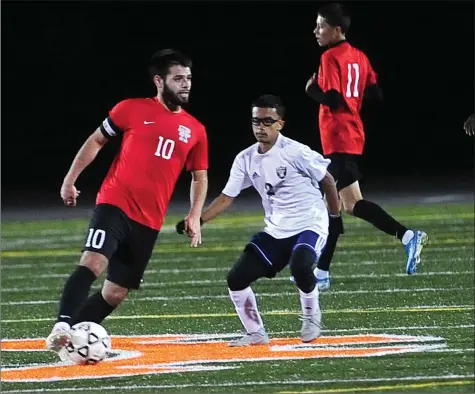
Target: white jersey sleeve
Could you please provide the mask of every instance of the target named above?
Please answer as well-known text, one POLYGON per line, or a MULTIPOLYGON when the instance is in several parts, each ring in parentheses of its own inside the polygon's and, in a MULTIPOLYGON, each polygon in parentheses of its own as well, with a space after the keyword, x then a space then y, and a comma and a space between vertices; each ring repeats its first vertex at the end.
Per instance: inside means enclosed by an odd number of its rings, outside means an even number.
POLYGON ((327 171, 327 168, 331 161, 330 159, 325 159, 322 155, 310 149, 308 146, 302 145, 300 149, 298 154, 295 159, 295 165, 297 169, 308 176, 313 180, 320 182, 324 177, 327 171))
POLYGON ((222 192, 224 194, 230 197, 235 197, 239 195, 241 191, 253 185, 245 169, 245 157, 243 154, 239 154, 234 160, 230 173, 230 175, 226 185, 222 192))

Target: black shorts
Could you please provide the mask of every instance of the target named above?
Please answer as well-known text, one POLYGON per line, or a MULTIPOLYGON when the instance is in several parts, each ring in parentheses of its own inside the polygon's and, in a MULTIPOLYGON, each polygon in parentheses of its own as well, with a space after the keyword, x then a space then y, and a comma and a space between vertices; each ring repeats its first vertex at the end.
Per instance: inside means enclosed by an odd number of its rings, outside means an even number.
POLYGON ((99 253, 106 257, 109 261, 107 275, 108 280, 120 286, 130 289, 138 289, 142 280, 144 272, 150 260, 159 232, 130 219, 120 208, 109 204, 98 204, 94 209, 89 225, 85 245, 82 251, 89 251, 99 253))
POLYGON ((337 183, 336 186, 338 191, 339 191, 355 182, 360 180, 362 177, 362 175, 358 168, 357 161, 360 155, 349 154, 343 153, 332 153, 326 157, 332 160, 328 168, 328 172, 332 175, 337 183))
POLYGON ((266 277, 271 278, 286 267, 290 260, 293 250, 298 247, 305 247, 311 250, 315 253, 315 261, 317 262, 326 243, 326 238, 312 231, 307 230, 290 237, 281 239, 277 239, 265 232, 260 232, 254 235, 246 246, 244 250, 253 250, 268 267, 266 277))

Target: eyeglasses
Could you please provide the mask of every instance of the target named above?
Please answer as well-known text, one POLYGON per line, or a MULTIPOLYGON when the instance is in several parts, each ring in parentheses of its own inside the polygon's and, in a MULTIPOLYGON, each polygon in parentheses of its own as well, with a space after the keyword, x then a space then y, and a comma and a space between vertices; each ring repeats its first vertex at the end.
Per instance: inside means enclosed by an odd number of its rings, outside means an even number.
POLYGON ((268 117, 264 118, 252 117, 251 121, 253 125, 258 126, 262 123, 263 125, 267 127, 271 126, 275 123, 279 121, 278 120, 268 117))

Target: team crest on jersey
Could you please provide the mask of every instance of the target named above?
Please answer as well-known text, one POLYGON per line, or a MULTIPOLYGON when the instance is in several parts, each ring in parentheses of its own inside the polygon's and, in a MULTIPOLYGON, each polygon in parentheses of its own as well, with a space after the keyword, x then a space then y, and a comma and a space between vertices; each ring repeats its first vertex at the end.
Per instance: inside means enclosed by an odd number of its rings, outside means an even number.
POLYGON ((283 166, 276 168, 276 170, 277 176, 281 179, 285 178, 285 177, 287 173, 287 168, 283 166))
POLYGON ((191 138, 191 131, 189 128, 182 125, 179 125, 178 130, 179 136, 179 140, 185 143, 188 143, 188 139, 191 138))

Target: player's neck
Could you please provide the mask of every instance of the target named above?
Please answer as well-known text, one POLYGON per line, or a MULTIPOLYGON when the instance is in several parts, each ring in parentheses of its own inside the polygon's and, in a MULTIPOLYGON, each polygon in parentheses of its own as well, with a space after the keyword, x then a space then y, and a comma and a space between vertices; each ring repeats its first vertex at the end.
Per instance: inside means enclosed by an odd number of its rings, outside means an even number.
POLYGON ((328 46, 330 48, 338 45, 344 42, 346 42, 346 37, 343 35, 342 35, 337 38, 337 39, 332 42, 329 43, 328 46))
POLYGON ((265 142, 267 143, 260 142, 258 148, 258 153, 263 154, 267 153, 268 151, 272 149, 272 148, 275 144, 277 140, 277 137, 274 141, 270 142, 265 142))
POLYGON ((167 110, 174 113, 178 113, 181 112, 181 106, 176 105, 165 101, 161 95, 159 93, 156 97, 157 101, 161 103, 167 110))

